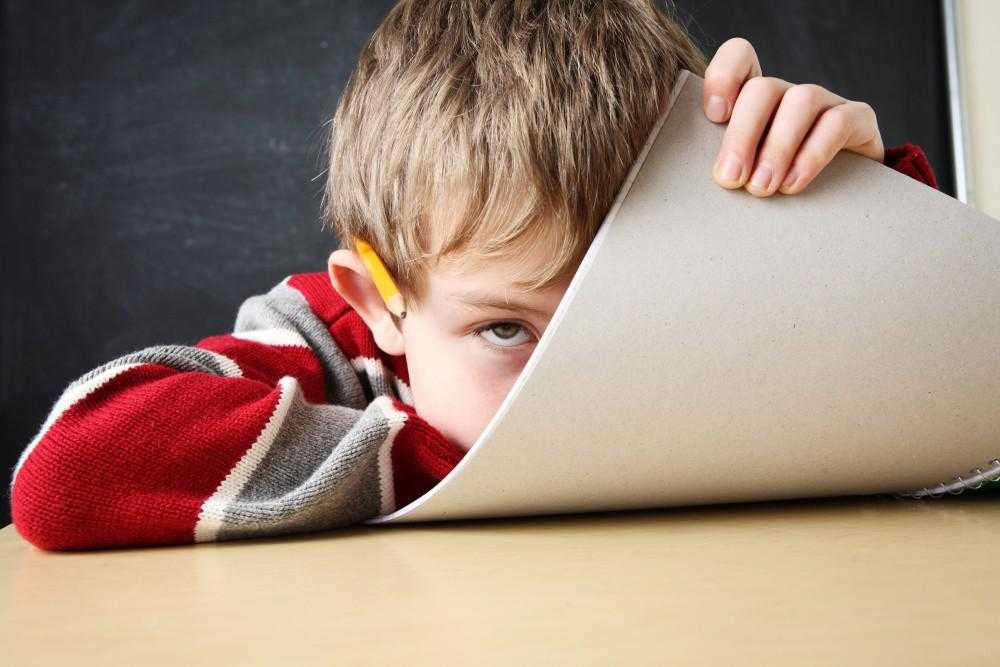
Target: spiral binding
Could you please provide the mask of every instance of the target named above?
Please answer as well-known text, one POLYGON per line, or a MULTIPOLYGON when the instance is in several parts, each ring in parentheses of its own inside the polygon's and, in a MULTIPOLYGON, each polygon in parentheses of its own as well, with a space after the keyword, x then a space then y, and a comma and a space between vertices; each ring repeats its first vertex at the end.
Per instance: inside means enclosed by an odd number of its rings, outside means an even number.
POLYGON ((977 467, 970 471, 970 476, 964 478, 960 475, 955 475, 951 483, 942 482, 932 487, 926 487, 916 490, 892 494, 898 498, 921 498, 929 496, 935 498, 940 498, 946 494, 957 495, 968 489, 976 490, 980 488, 984 482, 1000 482, 1000 458, 995 458, 988 462, 988 468, 977 467))

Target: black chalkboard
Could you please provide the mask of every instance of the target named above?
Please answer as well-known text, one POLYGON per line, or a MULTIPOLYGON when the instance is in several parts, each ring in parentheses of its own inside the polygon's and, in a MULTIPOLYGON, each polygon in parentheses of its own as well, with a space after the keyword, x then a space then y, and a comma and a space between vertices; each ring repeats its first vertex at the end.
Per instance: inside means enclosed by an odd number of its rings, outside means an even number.
MULTIPOLYGON (((386 1, 302 2, 54 3, 8 0, 2 4, 3 99, 0 342, 0 453, 8 474, 66 384, 88 370, 123 353, 160 343, 193 343, 207 335, 230 330, 240 301, 294 272, 322 270, 336 240, 320 229, 319 204, 323 182, 322 141, 328 120, 364 42, 392 4, 386 1)), ((765 72, 794 81, 812 81, 875 106, 887 146, 911 139, 925 147, 947 193, 952 192, 941 17, 938 2, 837 0, 817 3, 787 0, 779 2, 680 2, 679 13, 709 55, 729 36, 744 35, 757 47, 765 72)), ((9 522, 9 504, 0 502, 0 521, 9 522)))

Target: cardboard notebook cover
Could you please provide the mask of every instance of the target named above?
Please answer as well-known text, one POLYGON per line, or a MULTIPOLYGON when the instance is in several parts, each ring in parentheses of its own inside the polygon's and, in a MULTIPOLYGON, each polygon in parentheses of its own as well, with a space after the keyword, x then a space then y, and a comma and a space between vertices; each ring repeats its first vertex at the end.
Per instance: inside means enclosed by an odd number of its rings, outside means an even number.
POLYGON ((843 151, 800 195, 763 198, 718 187, 709 174, 725 128, 708 121, 700 107, 702 79, 685 71, 526 367, 487 428, 455 469, 428 493, 396 512, 367 521, 377 523, 631 509, 817 496, 908 492, 986 467, 1000 455, 1000 223, 915 180, 867 158, 843 151))

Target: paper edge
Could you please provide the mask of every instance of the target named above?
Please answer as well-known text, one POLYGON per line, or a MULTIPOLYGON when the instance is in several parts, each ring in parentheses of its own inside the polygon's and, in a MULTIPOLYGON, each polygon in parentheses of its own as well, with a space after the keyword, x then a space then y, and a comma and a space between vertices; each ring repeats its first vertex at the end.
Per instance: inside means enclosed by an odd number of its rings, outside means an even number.
MULTIPOLYGON (((378 524, 389 523, 403 517, 419 508, 461 473, 478 450, 488 441, 539 362, 575 296, 580 284, 589 270, 606 236, 611 223, 617 216, 619 211, 675 103, 680 93, 693 75, 689 70, 683 69, 679 72, 665 109, 654 125, 589 247, 532 354, 493 416, 472 446, 451 471, 426 493, 393 512, 366 520, 364 524, 378 524)), ((447 520, 447 516, 439 519, 420 519, 422 521, 447 520)))

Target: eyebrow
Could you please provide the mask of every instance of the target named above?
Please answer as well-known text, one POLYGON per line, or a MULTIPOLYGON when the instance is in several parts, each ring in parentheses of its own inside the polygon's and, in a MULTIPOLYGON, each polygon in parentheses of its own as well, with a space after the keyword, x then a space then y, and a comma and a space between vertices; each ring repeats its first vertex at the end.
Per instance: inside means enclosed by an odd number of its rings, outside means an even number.
POLYGON ((456 292, 453 296, 460 301, 469 306, 484 309, 495 309, 513 312, 524 312, 533 314, 542 319, 549 319, 553 314, 547 310, 518 300, 510 300, 490 293, 473 291, 456 292))

